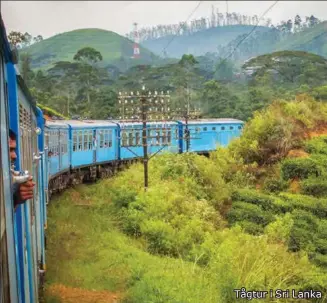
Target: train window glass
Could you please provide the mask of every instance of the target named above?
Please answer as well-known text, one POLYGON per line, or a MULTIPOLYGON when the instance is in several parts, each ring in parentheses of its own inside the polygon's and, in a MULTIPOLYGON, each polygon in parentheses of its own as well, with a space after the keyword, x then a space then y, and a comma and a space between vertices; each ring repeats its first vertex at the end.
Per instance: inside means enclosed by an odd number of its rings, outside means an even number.
POLYGON ((207 127, 205 127, 204 126, 203 131, 207 131, 207 127))
POLYGON ((88 149, 91 150, 93 149, 93 131, 91 130, 89 130, 88 137, 88 149))
POLYGON ((140 132, 138 131, 136 131, 135 136, 135 145, 138 146, 140 145, 140 132))
POLYGON ((108 148, 110 143, 109 140, 110 142, 109 131, 110 130, 106 130, 105 145, 106 148, 108 148))
POLYGON ((108 147, 112 147, 112 130, 110 130, 108 131, 109 135, 109 142, 108 147))
POLYGON ((177 140, 179 136, 178 135, 178 128, 176 128, 175 131, 175 137, 177 140))
POLYGON ((83 150, 87 150, 88 148, 88 131, 85 131, 83 132, 84 136, 84 141, 83 150))
POLYGON ((167 144, 167 134, 166 129, 163 129, 162 134, 162 141, 161 139, 162 143, 163 144, 167 144))
POLYGON ((160 145, 160 131, 161 130, 157 129, 156 134, 156 145, 160 145))
POLYGON ((243 127, 239 126, 238 125, 238 129, 241 129, 243 127))
POLYGON ((216 129, 216 127, 212 127, 212 130, 215 131, 216 129))
POLYGON ((168 132, 167 139, 169 146, 171 143, 171 131, 170 130, 168 132))
POLYGON ((83 138, 83 133, 82 131, 78 131, 78 151, 81 151, 82 150, 83 138))
POLYGON ((76 131, 73 131, 73 151, 76 151, 77 147, 77 136, 76 131))
POLYGON ((99 148, 103 148, 104 144, 103 140, 104 142, 104 137, 103 130, 101 130, 98 132, 99 144, 99 148))
POLYGON ((230 130, 233 130, 235 128, 232 126, 230 126, 230 130))
POLYGON ((199 127, 196 127, 195 130, 196 133, 199 133, 200 129, 199 127))
POLYGON ((131 129, 128 134, 128 144, 129 146, 133 146, 133 132, 131 129))
POLYGON ((122 146, 127 146, 127 135, 126 131, 122 131, 122 146))
POLYGON ((223 126, 222 125, 221 130, 225 130, 225 127, 223 126))

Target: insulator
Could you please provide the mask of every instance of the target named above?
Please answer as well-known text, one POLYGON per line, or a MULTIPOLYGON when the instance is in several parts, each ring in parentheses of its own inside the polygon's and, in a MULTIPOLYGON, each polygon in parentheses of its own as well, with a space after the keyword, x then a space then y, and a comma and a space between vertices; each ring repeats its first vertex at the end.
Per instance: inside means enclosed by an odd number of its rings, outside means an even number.
POLYGON ((129 103, 127 102, 129 101, 125 100, 125 104, 129 103))
POLYGON ((121 96, 121 92, 119 92, 120 97, 121 96))
POLYGON ((158 103, 158 100, 155 100, 155 103, 158 103))
POLYGON ((130 94, 133 96, 133 90, 130 94))

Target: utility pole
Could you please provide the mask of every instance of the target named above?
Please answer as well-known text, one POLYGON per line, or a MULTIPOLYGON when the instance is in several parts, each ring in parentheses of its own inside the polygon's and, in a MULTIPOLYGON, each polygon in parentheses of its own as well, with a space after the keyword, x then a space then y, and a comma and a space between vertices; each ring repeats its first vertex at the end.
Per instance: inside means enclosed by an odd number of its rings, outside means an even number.
MULTIPOLYGON (((127 122, 142 122, 142 141, 143 153, 144 175, 144 190, 146 191, 148 187, 148 164, 149 160, 167 146, 169 129, 165 129, 164 135, 152 137, 148 135, 148 130, 151 132, 151 128, 148 128, 147 122, 154 121, 158 122, 168 121, 172 119, 170 111, 170 99, 169 90, 165 95, 162 90, 160 94, 156 91, 152 92, 146 90, 144 85, 140 94, 137 90, 136 95, 132 92, 128 94, 119 92, 118 98, 121 115, 119 119, 122 123, 127 122), (160 149, 149 158, 148 153, 148 139, 153 138, 159 139, 159 146, 161 137, 163 143, 160 149)), ((135 157, 141 157, 135 153, 130 147, 121 145, 137 156, 135 157)), ((130 130, 138 131, 140 129, 130 128, 130 130)))

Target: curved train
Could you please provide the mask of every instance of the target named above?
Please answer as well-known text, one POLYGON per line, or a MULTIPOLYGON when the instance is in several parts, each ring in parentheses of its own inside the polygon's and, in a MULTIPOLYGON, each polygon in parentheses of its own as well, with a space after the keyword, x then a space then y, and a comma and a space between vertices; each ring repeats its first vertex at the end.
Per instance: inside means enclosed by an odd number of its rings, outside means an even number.
MULTIPOLYGON (((1 167, 0 178, 1 241, 0 254, 0 303, 39 303, 39 290, 46 267, 45 240, 45 233, 47 225, 47 204, 52 193, 81 182, 109 176, 126 164, 137 160, 144 155, 141 141, 142 131, 142 123, 113 121, 75 120, 45 121, 42 112, 35 104, 18 70, 15 53, 10 49, 3 22, 1 17, 0 34, 1 66, 0 85, 1 96, 0 111, 1 115, 0 160, 1 167), (13 204, 13 184, 20 181, 32 174, 35 184, 34 197, 14 209, 13 204), (17 142, 15 167, 13 172, 10 162, 8 141, 9 129, 15 133, 17 142)), ((215 149, 218 144, 226 146, 231 139, 240 135, 243 125, 243 121, 232 119, 203 119, 189 121, 188 126, 190 133, 190 152, 204 153, 215 149)), ((167 146, 162 150, 174 153, 186 152, 186 143, 183 136, 185 129, 185 121, 173 121, 164 124, 153 122, 147 124, 149 154, 159 152, 162 145, 167 146)))

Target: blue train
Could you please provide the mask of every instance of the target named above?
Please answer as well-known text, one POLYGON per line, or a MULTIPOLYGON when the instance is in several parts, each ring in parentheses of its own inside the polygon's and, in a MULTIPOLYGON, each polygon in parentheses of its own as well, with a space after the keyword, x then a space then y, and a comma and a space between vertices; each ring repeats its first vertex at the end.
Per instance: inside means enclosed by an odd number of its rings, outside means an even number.
MULTIPOLYGON (((0 112, 1 116, 0 159, 1 166, 0 179, 1 240, 0 253, 1 266, 0 271, 0 303, 32 303, 39 302, 39 290, 46 267, 45 240, 45 233, 47 225, 47 205, 53 192, 60 191, 70 185, 78 184, 84 181, 110 176, 124 165, 132 162, 143 156, 142 141, 142 124, 136 122, 76 120, 45 121, 42 112, 35 104, 16 66, 16 57, 10 48, 3 23, 1 18, 0 33, 1 66, 0 83, 1 97, 0 112), (26 201, 15 209, 13 205, 13 184, 26 182, 28 175, 32 175, 36 184, 34 188, 34 198, 26 201), (16 158, 13 169, 10 162, 8 137, 10 129, 16 136, 16 158)), ((203 119, 189 121, 188 126, 190 133, 190 152, 204 153, 215 149, 217 145, 225 146, 235 137, 240 135, 243 125, 243 121, 232 119, 203 119)), ((160 152, 161 146, 166 146, 163 150, 175 153, 182 153, 186 151, 185 133, 186 125, 184 121, 176 121, 163 124, 156 122, 147 123, 149 154, 160 152)))

